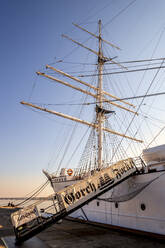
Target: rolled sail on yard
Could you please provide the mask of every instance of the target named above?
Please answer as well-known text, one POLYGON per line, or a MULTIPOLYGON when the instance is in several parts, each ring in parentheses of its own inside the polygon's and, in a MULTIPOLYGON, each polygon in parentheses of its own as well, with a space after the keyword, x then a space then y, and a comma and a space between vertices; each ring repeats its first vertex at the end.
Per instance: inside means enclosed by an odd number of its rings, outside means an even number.
POLYGON ((158 162, 165 161, 165 144, 163 145, 162 145, 146 149, 143 150, 143 158, 146 163, 149 163, 154 161, 158 162))

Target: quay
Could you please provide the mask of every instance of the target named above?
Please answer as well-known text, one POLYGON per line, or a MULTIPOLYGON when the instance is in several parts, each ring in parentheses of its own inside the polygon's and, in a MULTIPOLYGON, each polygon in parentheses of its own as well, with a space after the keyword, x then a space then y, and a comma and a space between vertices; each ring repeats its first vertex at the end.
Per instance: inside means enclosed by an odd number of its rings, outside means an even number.
POLYGON ((123 230, 113 229, 107 226, 102 224, 98 224, 85 221, 78 221, 73 219, 69 217, 63 220, 61 224, 55 224, 38 235, 20 245, 15 245, 15 239, 11 223, 10 225, 9 213, 7 209, 3 209, 3 215, 0 211, 0 237, 1 239, 0 244, 0 248, 13 248, 17 247, 22 248, 71 248, 109 248, 149 248, 164 248, 165 241, 162 239, 158 239, 154 237, 141 235, 142 234, 136 234, 123 230))

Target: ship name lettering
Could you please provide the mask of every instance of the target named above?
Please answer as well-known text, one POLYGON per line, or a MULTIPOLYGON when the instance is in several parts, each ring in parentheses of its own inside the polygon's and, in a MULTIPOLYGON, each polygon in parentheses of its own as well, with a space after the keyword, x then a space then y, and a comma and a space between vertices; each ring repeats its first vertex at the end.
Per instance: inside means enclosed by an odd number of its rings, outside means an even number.
POLYGON ((134 168, 134 164, 135 163, 131 162, 129 164, 126 162, 123 163, 125 164, 122 168, 118 169, 117 168, 113 169, 113 171, 115 174, 117 179, 120 179, 124 173, 125 173, 130 170, 134 168))
POLYGON ((72 192, 65 195, 64 197, 64 201, 69 205, 73 204, 76 200, 78 200, 87 195, 91 193, 96 191, 96 188, 94 183, 88 183, 90 184, 86 186, 86 188, 81 189, 75 193, 72 192))
POLYGON ((24 219, 29 217, 33 214, 36 214, 36 210, 34 208, 33 210, 24 214, 20 215, 19 214, 18 221, 18 222, 24 219))

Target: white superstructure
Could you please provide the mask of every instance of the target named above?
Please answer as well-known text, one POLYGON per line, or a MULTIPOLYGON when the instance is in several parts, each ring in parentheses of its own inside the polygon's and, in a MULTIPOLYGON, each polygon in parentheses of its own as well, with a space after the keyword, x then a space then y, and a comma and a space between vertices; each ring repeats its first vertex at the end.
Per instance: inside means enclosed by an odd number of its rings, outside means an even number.
POLYGON ((158 146, 150 148, 143 150, 143 158, 146 162, 147 164, 151 164, 155 162, 155 163, 158 162, 158 163, 161 162, 165 161, 165 145, 161 145, 159 146, 158 146))

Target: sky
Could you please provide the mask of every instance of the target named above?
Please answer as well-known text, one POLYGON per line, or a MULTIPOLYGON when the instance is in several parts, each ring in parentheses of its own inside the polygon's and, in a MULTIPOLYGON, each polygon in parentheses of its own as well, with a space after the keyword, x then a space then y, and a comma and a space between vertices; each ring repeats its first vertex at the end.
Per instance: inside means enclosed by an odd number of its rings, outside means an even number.
MULTIPOLYGON (((165 37, 164 31, 165 25, 165 0, 138 0, 134 1, 128 0, 82 0, 27 0, 7 0, 1 1, 0 14, 0 73, 1 77, 0 84, 0 141, 0 197, 17 196, 24 196, 39 186, 46 180, 41 170, 47 168, 58 140, 58 132, 60 132, 61 125, 63 130, 64 122, 55 118, 54 120, 23 107, 19 102, 23 100, 28 100, 48 102, 57 102, 63 100, 67 101, 67 90, 61 87, 55 89, 53 84, 47 83, 43 80, 39 81, 36 71, 43 69, 46 64, 54 63, 60 59, 65 57, 69 61, 84 59, 82 51, 78 53, 74 52, 75 46, 61 37, 62 32, 80 41, 88 39, 88 35, 75 28, 72 24, 74 22, 93 32, 98 31, 97 23, 100 18, 104 26, 104 30, 105 38, 122 48, 120 55, 121 60, 124 59, 150 58, 154 50, 154 57, 165 57, 164 41, 165 37), (155 45, 159 43, 159 48, 155 45)), ((164 102, 162 97, 157 103, 160 108, 164 107, 164 102)), ((96 42, 89 40, 89 46, 96 46, 96 42)), ((45 194, 48 194, 52 192, 49 187, 45 194)), ((65 64, 62 69, 69 69, 65 64)), ((163 140, 159 141, 162 145, 163 140)), ((72 70, 78 69, 73 67, 72 70)))

